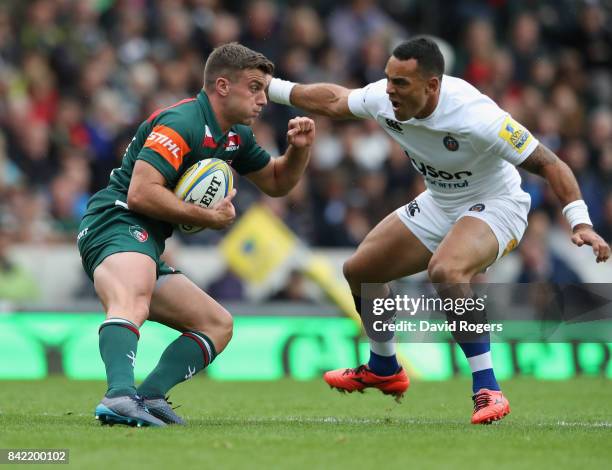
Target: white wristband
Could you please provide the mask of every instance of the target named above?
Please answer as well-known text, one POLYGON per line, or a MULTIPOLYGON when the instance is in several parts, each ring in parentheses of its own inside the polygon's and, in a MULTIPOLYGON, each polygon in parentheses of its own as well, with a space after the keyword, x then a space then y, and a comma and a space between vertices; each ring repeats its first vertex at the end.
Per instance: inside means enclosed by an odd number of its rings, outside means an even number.
POLYGON ((268 92, 268 96, 270 101, 281 104, 287 105, 291 105, 290 98, 291 91, 296 84, 296 83, 289 81, 284 80, 277 78, 273 78, 269 85, 268 92))
POLYGON ((576 225, 580 224, 584 224, 593 225, 589 216, 588 208, 584 200, 577 200, 570 203, 563 208, 562 212, 565 217, 573 230, 576 225))

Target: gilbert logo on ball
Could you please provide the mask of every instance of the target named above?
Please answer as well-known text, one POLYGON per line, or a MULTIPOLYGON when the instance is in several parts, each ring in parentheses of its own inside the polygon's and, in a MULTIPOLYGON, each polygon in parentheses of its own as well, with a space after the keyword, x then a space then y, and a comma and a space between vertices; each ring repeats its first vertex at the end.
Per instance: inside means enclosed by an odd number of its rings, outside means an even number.
MULTIPOLYGON (((225 161, 213 158, 199 161, 186 170, 179 180, 173 192, 181 199, 186 202, 196 204, 205 208, 209 208, 226 197, 233 187, 233 175, 230 167, 225 161)), ((180 231, 190 234, 197 233, 204 228, 179 223, 178 227, 180 231)))

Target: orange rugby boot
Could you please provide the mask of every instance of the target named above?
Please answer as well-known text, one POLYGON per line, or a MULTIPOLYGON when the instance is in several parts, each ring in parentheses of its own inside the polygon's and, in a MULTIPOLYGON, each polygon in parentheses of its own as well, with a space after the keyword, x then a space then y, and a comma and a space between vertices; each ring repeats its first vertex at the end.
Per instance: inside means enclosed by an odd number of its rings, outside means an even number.
POLYGON ((490 424, 494 421, 500 420, 510 413, 509 401, 504 397, 501 391, 494 391, 486 389, 480 389, 472 398, 474 402, 474 408, 471 420, 471 424, 490 424))
POLYGON ((410 381, 402 367, 398 372, 389 376, 379 376, 374 373, 365 364, 353 369, 340 369, 326 372, 323 377, 329 386, 343 392, 351 393, 355 391, 362 392, 366 388, 376 388, 388 395, 393 395, 398 403, 410 385, 410 381))

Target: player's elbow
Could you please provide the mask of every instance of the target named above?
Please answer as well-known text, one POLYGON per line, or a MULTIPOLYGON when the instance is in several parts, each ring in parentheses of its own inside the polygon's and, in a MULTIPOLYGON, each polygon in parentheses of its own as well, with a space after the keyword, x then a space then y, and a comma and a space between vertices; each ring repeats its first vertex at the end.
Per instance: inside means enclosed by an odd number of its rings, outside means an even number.
POLYGON ((333 109, 328 112, 327 117, 332 118, 330 119, 338 120, 347 119, 347 116, 339 110, 337 109, 333 109))
POLYGON ((127 202, 129 209, 135 212, 141 212, 143 207, 144 202, 146 198, 144 198, 142 193, 137 186, 138 185, 131 184, 128 190, 127 198, 127 202))
POLYGON ((290 192, 291 188, 285 188, 278 185, 275 185, 270 187, 263 190, 264 193, 269 196, 274 198, 283 197, 287 195, 290 192))
POLYGON ((351 119, 355 118, 349 107, 349 100, 350 90, 342 87, 339 87, 333 95, 332 102, 330 107, 331 113, 331 117, 335 119, 351 119))
POLYGON ((288 195, 295 187, 298 184, 300 176, 296 174, 292 174, 290 175, 286 175, 282 178, 277 178, 273 187, 268 195, 272 197, 283 197, 288 195))
POLYGON ((261 187, 262 191, 267 195, 274 198, 286 196, 293 188, 297 183, 292 176, 284 173, 279 167, 275 167, 274 177, 270 179, 264 187, 261 187))
POLYGON ((329 118, 336 119, 346 119, 351 116, 348 114, 348 110, 346 105, 339 96, 335 96, 330 102, 327 107, 326 113, 329 118))

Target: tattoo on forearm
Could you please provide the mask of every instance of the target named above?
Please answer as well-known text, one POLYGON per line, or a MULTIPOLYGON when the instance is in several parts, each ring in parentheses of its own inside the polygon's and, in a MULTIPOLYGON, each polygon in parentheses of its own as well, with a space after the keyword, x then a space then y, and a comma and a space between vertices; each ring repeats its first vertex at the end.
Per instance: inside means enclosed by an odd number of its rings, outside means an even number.
POLYGON ((543 145, 541 143, 535 150, 520 166, 530 172, 544 177, 548 182, 563 205, 582 198, 577 181, 570 168, 551 151, 543 145))
POLYGON ((518 166, 532 173, 541 174, 544 167, 548 165, 555 164, 559 161, 558 157, 553 152, 540 143, 533 152, 523 163, 518 166))

